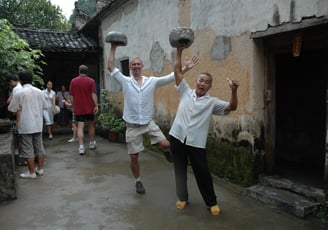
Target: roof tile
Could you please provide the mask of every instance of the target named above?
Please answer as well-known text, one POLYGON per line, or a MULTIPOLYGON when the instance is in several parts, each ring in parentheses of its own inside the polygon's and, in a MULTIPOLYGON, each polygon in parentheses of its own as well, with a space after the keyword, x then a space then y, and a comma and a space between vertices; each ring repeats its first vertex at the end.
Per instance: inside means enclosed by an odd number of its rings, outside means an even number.
POLYGON ((95 40, 80 33, 55 30, 43 29, 35 29, 17 28, 17 27, 13 29, 16 34, 22 39, 26 40, 29 44, 31 48, 36 49, 40 49, 44 51, 51 52, 97 52, 99 47, 95 40))

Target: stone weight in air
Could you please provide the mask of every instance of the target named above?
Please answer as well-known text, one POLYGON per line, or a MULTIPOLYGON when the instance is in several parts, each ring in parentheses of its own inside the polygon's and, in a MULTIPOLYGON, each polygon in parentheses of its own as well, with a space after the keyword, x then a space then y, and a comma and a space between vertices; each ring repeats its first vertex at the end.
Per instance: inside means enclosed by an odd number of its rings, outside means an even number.
POLYGON ((194 34, 192 29, 187 27, 178 27, 172 29, 169 35, 169 39, 171 46, 175 48, 179 47, 183 47, 188 48, 193 43, 194 39, 194 34))
POLYGON ((107 42, 118 45, 122 46, 126 46, 127 44, 127 38, 125 34, 121 32, 117 31, 111 31, 107 33, 105 40, 105 42, 107 42))

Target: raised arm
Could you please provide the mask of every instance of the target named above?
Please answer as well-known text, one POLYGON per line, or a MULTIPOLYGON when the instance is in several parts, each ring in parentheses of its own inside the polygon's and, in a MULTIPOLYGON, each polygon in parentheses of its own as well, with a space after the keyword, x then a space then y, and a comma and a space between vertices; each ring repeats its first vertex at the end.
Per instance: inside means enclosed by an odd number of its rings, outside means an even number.
POLYGON ((228 82, 231 89, 231 96, 229 104, 229 106, 224 110, 229 111, 233 111, 237 109, 238 102, 237 93, 237 89, 239 86, 239 85, 238 81, 234 80, 227 79, 228 82))
POLYGON ((175 61, 174 66, 174 70, 176 85, 179 85, 180 83, 183 79, 182 67, 181 60, 182 52, 184 48, 182 47, 177 47, 177 52, 175 61))
POLYGON ((174 65, 174 71, 176 83, 178 86, 184 77, 183 75, 189 70, 191 69, 199 63, 199 57, 193 55, 190 59, 188 58, 185 59, 185 64, 182 68, 181 58, 182 56, 182 52, 185 47, 177 47, 177 52, 176 59, 174 65))
POLYGON ((115 43, 111 43, 111 47, 109 53, 107 68, 111 73, 114 70, 115 66, 115 53, 117 45, 115 43))

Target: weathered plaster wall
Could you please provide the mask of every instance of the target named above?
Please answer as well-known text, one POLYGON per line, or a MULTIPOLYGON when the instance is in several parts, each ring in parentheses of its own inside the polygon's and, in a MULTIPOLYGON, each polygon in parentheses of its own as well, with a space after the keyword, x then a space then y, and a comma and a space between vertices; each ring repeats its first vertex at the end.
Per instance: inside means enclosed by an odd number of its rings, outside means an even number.
MULTIPOLYGON (((170 46, 168 38, 171 29, 178 26, 185 26, 190 27, 194 30, 195 36, 194 44, 184 52, 184 56, 198 55, 200 59, 200 64, 185 75, 187 80, 193 87, 197 73, 201 71, 207 71, 213 74, 214 78, 213 86, 209 93, 224 100, 230 100, 230 90, 225 78, 237 79, 240 83, 238 94, 239 100, 238 110, 227 117, 213 117, 212 134, 220 138, 224 138, 233 142, 246 140, 253 145, 263 133, 264 83, 264 51, 261 43, 256 43, 250 39, 250 33, 267 29, 268 25, 273 26, 292 21, 294 22, 301 21, 303 17, 321 16, 328 13, 328 0, 243 0, 148 0, 132 0, 123 6, 110 12, 102 24, 102 33, 103 39, 109 31, 116 30, 124 32, 128 38, 128 46, 117 48, 116 59, 123 59, 129 57, 140 56, 143 60, 145 66, 143 74, 159 76, 172 72, 175 54, 175 50, 170 46)), ((155 100, 155 116, 158 121, 169 126, 175 114, 178 104, 178 97, 173 84, 157 89, 155 100)), ((109 44, 104 43, 104 67, 108 57, 109 44)), ((105 81, 106 88, 117 90, 117 86, 107 79, 105 81)), ((108 75, 107 70, 103 75, 108 75)))

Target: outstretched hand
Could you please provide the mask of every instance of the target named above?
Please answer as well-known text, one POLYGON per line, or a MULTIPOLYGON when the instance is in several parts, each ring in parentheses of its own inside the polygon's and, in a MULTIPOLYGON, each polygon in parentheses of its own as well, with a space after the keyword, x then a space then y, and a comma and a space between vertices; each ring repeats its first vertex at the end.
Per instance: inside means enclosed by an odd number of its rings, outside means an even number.
POLYGON ((199 62, 199 57, 194 55, 190 58, 192 59, 186 58, 185 61, 185 67, 188 69, 190 69, 197 65, 199 62))
POLYGON ((226 80, 228 81, 229 85, 232 90, 236 90, 239 86, 239 82, 237 80, 233 80, 228 78, 226 80))

